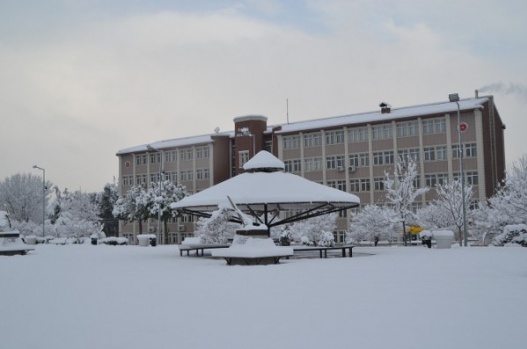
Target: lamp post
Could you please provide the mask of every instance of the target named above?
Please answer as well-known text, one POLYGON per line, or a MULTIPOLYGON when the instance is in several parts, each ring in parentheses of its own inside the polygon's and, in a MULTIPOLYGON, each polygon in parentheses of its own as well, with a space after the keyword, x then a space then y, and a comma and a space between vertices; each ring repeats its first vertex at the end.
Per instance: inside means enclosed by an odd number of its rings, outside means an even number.
MULTIPOLYGON (((147 149, 150 151, 159 153, 160 162, 159 165, 159 173, 158 177, 159 183, 159 196, 161 196, 162 185, 161 181, 162 171, 162 155, 161 150, 155 148, 149 145, 147 145, 147 149)), ((160 229, 161 215, 161 204, 162 203, 158 202, 158 212, 157 233, 157 238, 159 242, 161 235, 160 229)))
MULTIPOLYGON (((463 227, 463 243, 466 248, 467 244, 467 233, 466 214, 465 191, 465 183, 464 172, 463 159, 464 155, 461 136, 461 127, 459 97, 458 93, 449 94, 449 101, 457 103, 457 121, 458 141, 459 145, 458 147, 460 167, 461 184, 462 198, 462 205, 463 227)), ((460 238, 460 246, 461 244, 461 236, 460 238)))
POLYGON ((42 227, 43 231, 42 232, 42 236, 45 237, 45 199, 46 193, 45 176, 45 169, 40 167, 36 165, 34 165, 33 168, 36 169, 43 171, 43 193, 42 198, 43 204, 42 223, 42 227))

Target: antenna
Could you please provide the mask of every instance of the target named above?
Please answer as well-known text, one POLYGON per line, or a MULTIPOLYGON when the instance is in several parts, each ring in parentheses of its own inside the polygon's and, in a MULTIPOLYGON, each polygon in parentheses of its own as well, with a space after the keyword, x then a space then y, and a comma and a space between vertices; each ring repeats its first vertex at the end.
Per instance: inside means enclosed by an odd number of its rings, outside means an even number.
POLYGON ((287 124, 289 124, 289 119, 288 104, 288 98, 286 98, 286 110, 287 120, 287 124))

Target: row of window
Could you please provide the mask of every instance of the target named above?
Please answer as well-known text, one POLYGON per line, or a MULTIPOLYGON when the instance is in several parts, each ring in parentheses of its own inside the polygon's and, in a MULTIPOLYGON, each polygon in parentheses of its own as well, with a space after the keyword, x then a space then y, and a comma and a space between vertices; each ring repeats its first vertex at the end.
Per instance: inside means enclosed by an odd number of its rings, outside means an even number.
MULTIPOLYGON (((186 148, 178 150, 163 151, 164 157, 164 163, 176 162, 178 158, 178 153, 181 160, 183 161, 187 160, 208 158, 210 157, 210 150, 209 146, 203 146, 199 147, 191 148, 186 148)), ((136 155, 135 163, 137 166, 142 165, 152 164, 161 162, 161 152, 154 152, 156 153, 142 154, 136 155)))
MULTIPOLYGON (((304 147, 318 147, 322 145, 322 132, 315 132, 313 133, 307 133, 303 135, 302 140, 300 135, 283 136, 283 149, 296 149, 300 147, 302 141, 304 147)), ((446 118, 436 118, 434 119, 427 119, 422 121, 422 134, 433 134, 446 133, 446 118)), ((418 121, 411 121, 407 122, 396 122, 396 134, 398 138, 406 137, 417 136, 419 127, 418 121)), ((371 125, 371 136, 372 140, 392 139, 393 135, 393 128, 392 123, 385 123, 387 124, 371 125)), ((368 130, 367 127, 359 127, 348 130, 348 142, 364 142, 369 140, 368 130)), ((345 134, 343 130, 337 130, 335 131, 329 131, 325 132, 325 145, 340 144, 345 143, 345 134)))
MULTIPOLYGON (((195 175, 196 180, 210 180, 210 169, 198 169, 194 172, 193 170, 180 171, 178 177, 178 172, 166 172, 162 173, 163 180, 169 180, 177 184, 178 180, 182 182, 194 180, 195 175)), ((147 174, 139 174, 135 176, 135 183, 134 180, 134 176, 123 176, 122 178, 124 186, 138 185, 147 184, 148 177, 147 174)), ((150 173, 150 183, 157 182, 159 181, 159 173, 150 173)))
MULTIPOLYGON (((447 148, 444 144, 440 146, 428 147, 423 148, 423 153, 424 161, 438 161, 447 160, 447 148)), ((387 165, 395 164, 395 152, 391 150, 375 152, 372 155, 373 166, 387 165)), ((358 153, 349 155, 348 162, 349 166, 360 167, 368 167, 370 164, 370 157, 368 153, 358 153)), ((322 157, 304 158, 304 168, 305 172, 309 172, 322 171, 324 167, 322 157)), ((325 169, 336 169, 346 167, 344 155, 334 155, 326 157, 325 169)), ((410 158, 415 161, 419 161, 421 157, 421 153, 418 148, 410 148, 408 149, 401 149, 397 151, 397 158, 402 159, 410 158)), ((302 168, 302 161, 298 159, 284 161, 286 172, 301 172, 302 168)), ((464 144, 464 157, 477 157, 476 143, 464 144)), ((452 154, 453 158, 459 158, 459 148, 457 144, 452 146, 452 154)))
MULTIPOLYGON (((350 187, 350 192, 369 192, 373 189, 375 191, 384 191, 385 189, 384 185, 385 177, 375 177, 373 180, 373 186, 369 178, 350 179, 349 183, 350 187)), ((435 174, 425 174, 425 186, 432 188, 438 185, 444 185, 448 180, 448 173, 439 173, 435 174)), ((479 181, 477 171, 469 171, 465 173, 465 180, 467 184, 474 185, 478 185, 479 181)), ((327 186, 335 188, 346 192, 346 181, 342 180, 327 181, 327 186)), ((421 187, 419 178, 416 178, 413 185, 417 188, 421 187)), ((459 173, 453 173, 453 179, 456 180, 460 177, 459 173)))

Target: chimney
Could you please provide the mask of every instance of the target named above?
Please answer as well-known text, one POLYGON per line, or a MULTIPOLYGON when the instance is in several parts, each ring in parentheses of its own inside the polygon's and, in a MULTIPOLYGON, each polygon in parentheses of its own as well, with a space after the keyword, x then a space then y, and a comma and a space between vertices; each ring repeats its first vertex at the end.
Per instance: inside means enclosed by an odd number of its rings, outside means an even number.
POLYGON ((479 93, 477 89, 475 91, 475 98, 479 98, 479 93))
POLYGON ((379 107, 381 107, 381 114, 383 114, 390 113, 391 109, 391 106, 388 104, 384 102, 383 102, 379 104, 379 107))

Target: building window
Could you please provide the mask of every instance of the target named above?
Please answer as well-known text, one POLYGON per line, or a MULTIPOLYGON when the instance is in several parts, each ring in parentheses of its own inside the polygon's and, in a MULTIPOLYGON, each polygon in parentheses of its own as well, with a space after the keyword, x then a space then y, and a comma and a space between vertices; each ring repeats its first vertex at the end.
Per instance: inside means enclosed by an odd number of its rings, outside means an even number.
POLYGON ((423 130, 423 134, 432 134, 445 133, 446 131, 446 122, 444 118, 437 118, 435 119, 431 119, 423 120, 422 123, 423 130))
POLYGON ((444 173, 442 174, 437 174, 437 184, 440 185, 446 185, 444 184, 448 183, 448 174, 444 173))
POLYGON ((361 167, 365 167, 369 166, 369 154, 365 153, 361 154, 359 154, 360 165, 361 167))
POLYGON ((209 147, 207 146, 203 146, 201 147, 197 147, 196 150, 196 158, 200 159, 201 158, 208 158, 209 156, 209 147))
POLYGON ((157 153, 150 154, 150 163, 152 164, 156 163, 160 163, 161 161, 161 153, 159 152, 155 152, 157 153))
POLYGON ((144 155, 140 155, 136 156, 136 165, 145 165, 147 164, 147 160, 148 158, 146 154, 142 154, 144 155))
POLYGON ((316 133, 304 134, 304 146, 306 147, 310 147, 321 146, 322 144, 321 140, 322 140, 320 131, 316 133))
POLYGON ((344 143, 344 131, 340 130, 338 131, 329 131, 325 133, 326 144, 330 145, 333 144, 339 144, 344 143))
POLYGON ((351 179, 350 182, 350 191, 353 192, 359 192, 360 190, 360 183, 359 179, 351 179))
POLYGON ((460 150, 459 144, 453 144, 452 147, 452 157, 455 158, 459 158, 460 153, 459 148, 460 150))
POLYGON ((361 127, 359 128, 353 128, 348 131, 348 141, 351 142, 363 142, 368 141, 368 131, 366 127, 361 127))
POLYGON ((326 168, 328 169, 332 169, 343 168, 344 166, 344 156, 328 156, 326 159, 326 168))
POLYGON ((369 192, 370 190, 370 182, 369 178, 362 178, 364 179, 360 179, 360 191, 365 192, 369 192))
POLYGON ((299 160, 293 160, 292 163, 292 172, 301 172, 302 169, 301 160, 297 159, 299 160))
POLYGON ((435 152, 435 148, 433 147, 425 147, 424 150, 424 160, 427 161, 433 161, 436 159, 435 152))
POLYGON ((464 145, 465 149, 465 156, 468 157, 476 157, 477 155, 477 148, 476 143, 470 143, 464 145))
POLYGON ((374 166, 377 165, 382 165, 383 163, 383 153, 381 152, 376 152, 374 153, 373 154, 373 162, 374 166))
POLYGON ((322 169, 322 159, 320 158, 307 158, 309 159, 305 159, 305 171, 308 172, 321 171, 322 169))
POLYGON ((165 152, 165 161, 166 163, 171 162, 173 162, 177 161, 177 151, 174 150, 172 151, 165 152))
POLYGON ((293 136, 285 136, 283 139, 283 148, 286 149, 296 149, 300 148, 300 137, 297 135, 293 136))
POLYGON ((208 169, 197 169, 196 172, 196 179, 199 180, 206 180, 210 178, 210 170, 208 169))
POLYGON ((478 185, 478 172, 476 171, 468 171, 470 172, 466 172, 466 179, 468 184, 474 185, 478 185))
POLYGON ((447 147, 445 146, 437 146, 435 150, 436 150, 436 160, 446 160, 447 158, 447 147))
POLYGON ((349 165, 352 166, 358 167, 359 165, 359 155, 357 154, 353 154, 349 155, 349 165))
POLYGON ((374 190, 377 191, 383 191, 384 189, 384 180, 386 180, 382 177, 376 177, 378 178, 374 178, 374 190))
POLYGON ((390 124, 384 124, 382 125, 378 125, 372 126, 372 139, 375 140, 388 139, 392 138, 392 125, 390 124))
POLYGON ((193 158, 193 149, 191 148, 185 148, 187 149, 182 149, 180 153, 181 160, 192 160, 193 158))
POLYGON ((437 179, 435 174, 426 174, 425 177, 425 184, 426 186, 431 188, 436 186, 437 182, 437 179))
POLYGON ((239 151, 239 167, 242 168, 244 164, 248 161, 249 161, 249 151, 247 150, 243 150, 245 151, 239 151))
POLYGON ((292 161, 288 160, 287 160, 285 161, 284 162, 284 171, 286 172, 290 172, 288 173, 292 172, 292 161))
POLYGON ((416 121, 412 121, 410 122, 403 122, 397 123, 397 137, 403 137, 414 136, 418 135, 418 122, 416 121))

